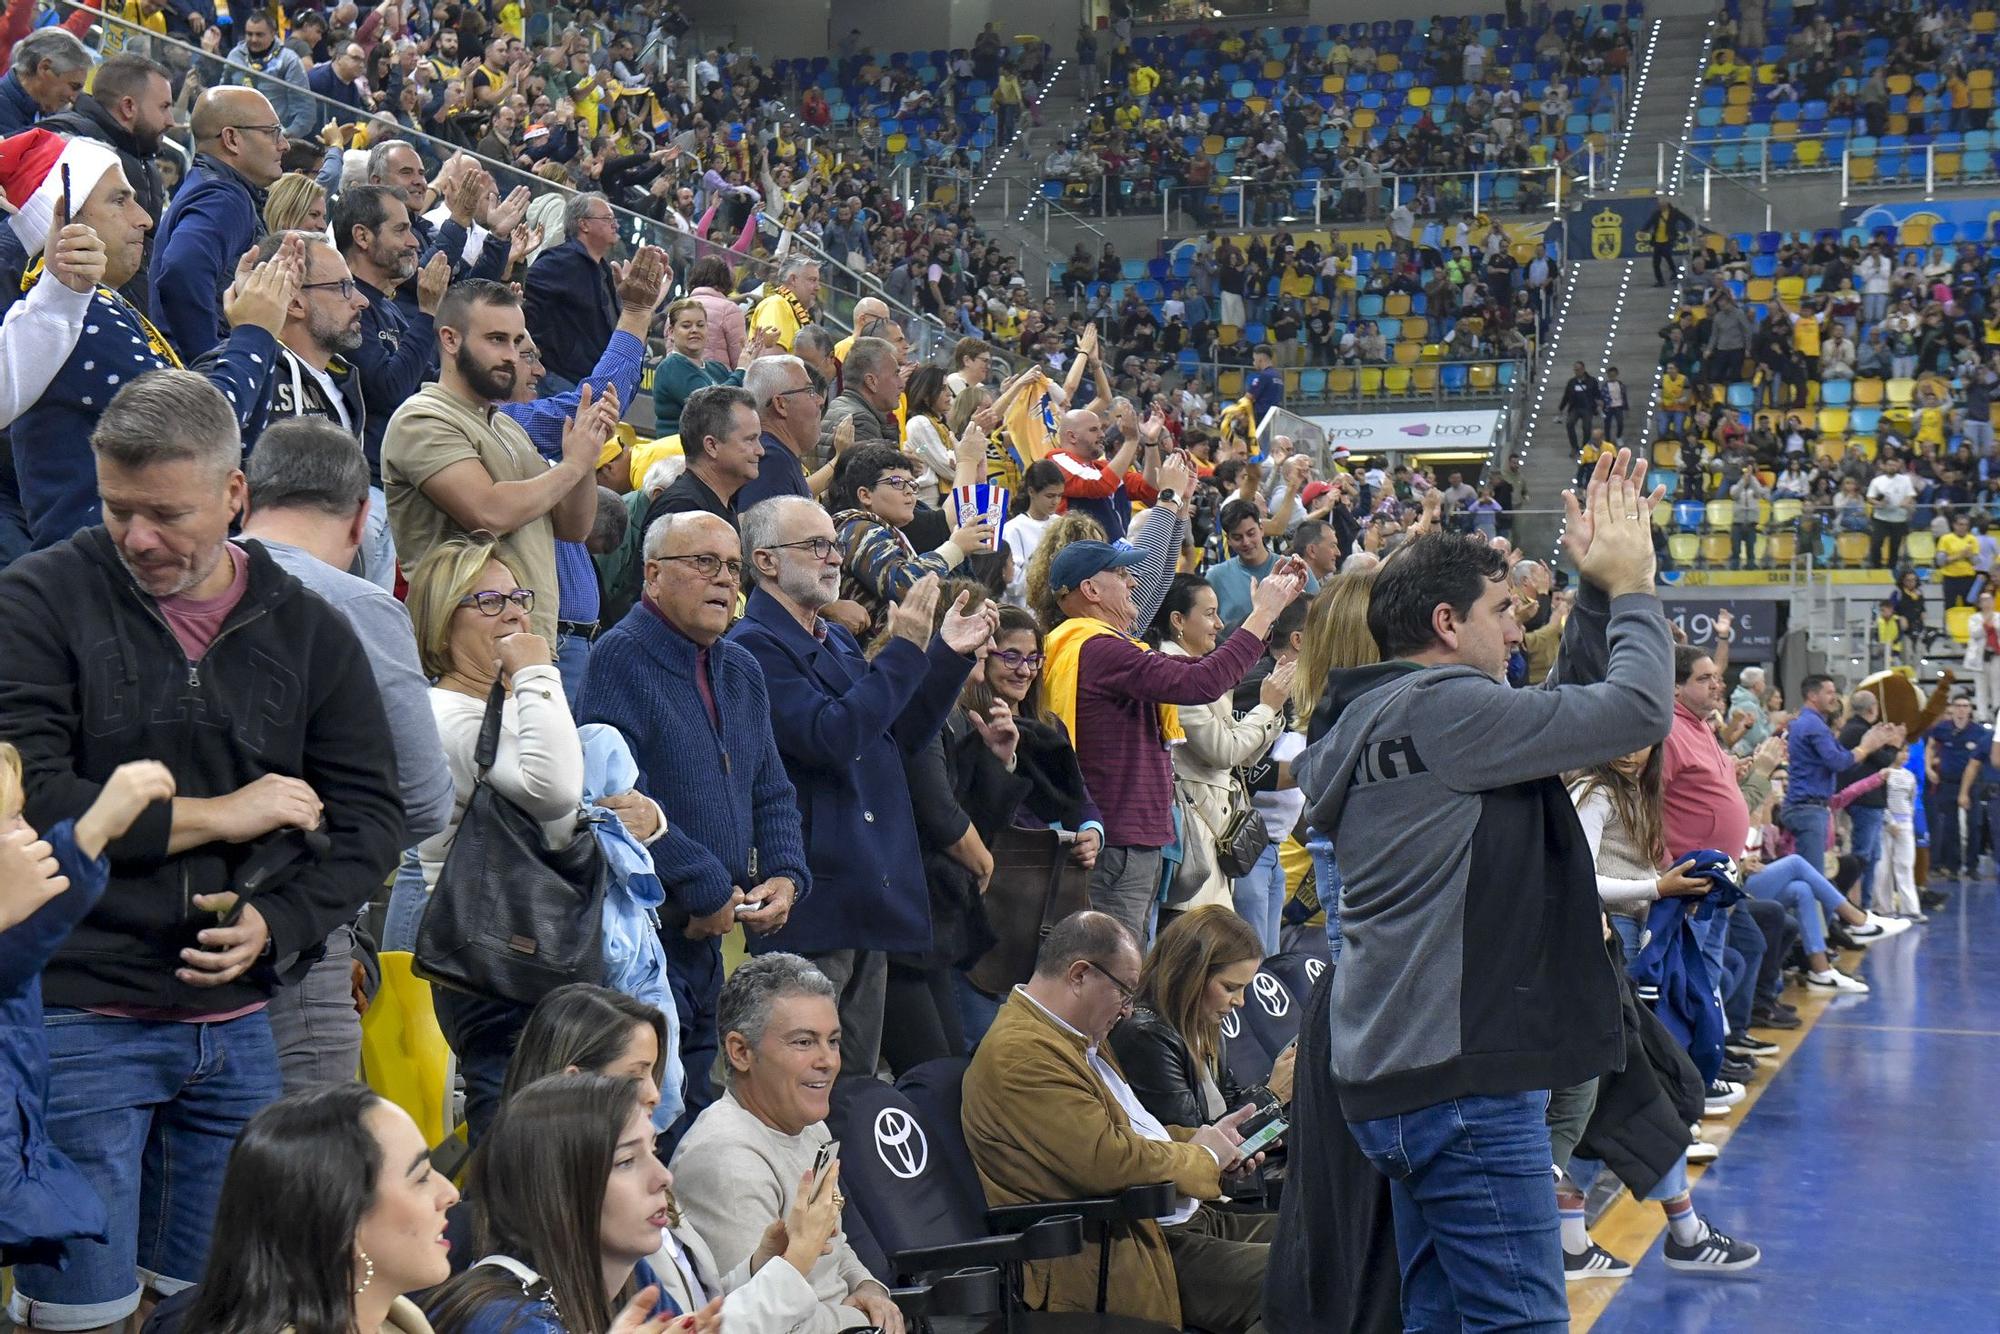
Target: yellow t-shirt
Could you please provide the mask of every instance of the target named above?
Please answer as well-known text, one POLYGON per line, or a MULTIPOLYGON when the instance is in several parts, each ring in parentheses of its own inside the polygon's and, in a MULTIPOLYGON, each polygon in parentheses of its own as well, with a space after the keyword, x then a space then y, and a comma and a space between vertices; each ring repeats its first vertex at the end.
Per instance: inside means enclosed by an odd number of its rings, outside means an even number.
POLYGON ((1822 330, 1818 320, 1809 315, 1801 315, 1792 325, 1796 351, 1803 357, 1815 357, 1819 356, 1822 330))
POLYGON ((788 353, 802 324, 794 312, 792 299, 786 292, 778 291, 762 299, 754 309, 750 323, 751 329, 766 328, 773 330, 781 347, 788 353))
POLYGON ((1936 540, 1936 560, 1940 575, 1954 577, 1972 577, 1975 572, 1974 559, 1978 551, 1979 541, 1977 536, 1969 533, 1961 537, 1954 533, 1947 533, 1936 540))

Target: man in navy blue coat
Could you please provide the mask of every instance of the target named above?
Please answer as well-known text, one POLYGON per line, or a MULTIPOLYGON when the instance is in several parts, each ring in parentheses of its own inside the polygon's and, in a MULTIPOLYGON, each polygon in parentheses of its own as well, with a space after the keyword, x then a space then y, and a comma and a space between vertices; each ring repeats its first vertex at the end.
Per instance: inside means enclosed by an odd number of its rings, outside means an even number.
POLYGON ((889 953, 922 953, 932 946, 928 887, 904 766, 905 757, 925 748, 946 722, 974 665, 973 654, 991 638, 998 612, 989 604, 968 616, 961 601, 947 610, 934 634, 939 592, 936 576, 925 576, 890 613, 891 640, 871 662, 848 631, 817 614, 839 596, 842 555, 829 514, 810 499, 788 496, 766 500, 739 517, 739 526, 756 587, 728 642, 749 650, 763 668, 779 750, 807 818, 806 836, 814 893, 795 908, 787 925, 752 942, 753 950, 787 950, 811 958, 840 990, 843 1068, 854 1076, 871 1077, 880 1055, 889 953))
POLYGON ((566 390, 587 377, 607 345, 619 317, 615 270, 606 258, 618 244, 617 223, 609 203, 603 194, 592 192, 575 195, 564 212, 565 242, 544 252, 529 269, 525 286, 525 314, 528 330, 542 354, 546 370, 565 382, 550 391, 566 390))
POLYGON ((233 281, 238 261, 263 235, 264 192, 282 173, 282 159, 287 142, 276 113, 263 93, 251 88, 219 87, 203 93, 189 122, 197 150, 196 163, 161 219, 150 268, 158 324, 185 363, 192 363, 228 337, 221 299, 233 281))

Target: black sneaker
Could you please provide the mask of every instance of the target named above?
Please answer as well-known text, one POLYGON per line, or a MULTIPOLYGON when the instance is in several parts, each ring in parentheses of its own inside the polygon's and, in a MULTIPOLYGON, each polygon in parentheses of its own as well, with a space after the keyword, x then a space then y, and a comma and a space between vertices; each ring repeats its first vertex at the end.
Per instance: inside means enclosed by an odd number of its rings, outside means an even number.
POLYGON ((1746 1084, 1755 1080, 1759 1070, 1754 1062, 1725 1058, 1719 1070, 1719 1077, 1723 1080, 1741 1084, 1746 1084))
POLYGON ((1741 1271, 1755 1266, 1761 1258, 1761 1250, 1752 1244, 1736 1240, 1716 1230, 1703 1221, 1701 1225, 1704 1235, 1692 1245, 1683 1247, 1675 1242, 1670 1231, 1665 1243, 1664 1258, 1668 1267, 1687 1272, 1726 1273, 1741 1271))
POLYGON ((1780 998, 1772 1002, 1770 1008, 1777 1013, 1784 1016, 1795 1018, 1799 1017, 1799 1010, 1796 1006, 1784 1001, 1780 998))
POLYGON ((1927 912, 1939 910, 1948 904, 1951 896, 1946 892, 1924 888, 1919 890, 1920 906, 1927 912))
POLYGON ((1603 1278, 1623 1278, 1633 1273, 1633 1265, 1618 1258, 1593 1242, 1583 1252, 1574 1254, 1564 1251, 1565 1280, 1569 1282, 1603 1278))
POLYGON ((1779 1030, 1793 1030, 1802 1027, 1802 1020, 1794 1013, 1788 1014, 1778 1010, 1759 1007, 1752 1014, 1752 1027, 1779 1030))
POLYGON ((1741 1053, 1751 1056, 1764 1056, 1776 1054, 1781 1050, 1779 1044, 1758 1038, 1748 1033, 1742 1033, 1729 1036, 1725 1044, 1725 1050, 1733 1054, 1741 1053))

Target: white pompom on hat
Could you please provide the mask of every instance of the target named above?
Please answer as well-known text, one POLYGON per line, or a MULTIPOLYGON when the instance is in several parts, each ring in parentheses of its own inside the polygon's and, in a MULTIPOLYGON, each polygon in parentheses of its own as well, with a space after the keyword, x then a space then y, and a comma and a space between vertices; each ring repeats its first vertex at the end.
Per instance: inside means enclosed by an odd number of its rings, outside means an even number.
POLYGON ((31 258, 40 252, 46 242, 63 189, 62 166, 69 166, 72 210, 81 206, 105 175, 121 166, 117 153, 104 144, 85 138, 68 139, 45 129, 30 129, 0 141, 0 191, 10 211, 7 221, 31 258))

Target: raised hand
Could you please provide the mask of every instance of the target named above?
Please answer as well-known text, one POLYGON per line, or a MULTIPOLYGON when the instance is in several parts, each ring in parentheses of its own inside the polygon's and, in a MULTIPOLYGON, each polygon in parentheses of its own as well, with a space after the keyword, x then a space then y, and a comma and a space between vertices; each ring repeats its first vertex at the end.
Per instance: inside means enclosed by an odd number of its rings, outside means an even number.
POLYGON ((657 246, 641 246, 631 261, 618 270, 617 291, 621 306, 628 312, 651 314, 665 297, 672 277, 672 271, 665 251, 657 246))
POLYGON ((237 280, 225 301, 225 317, 232 328, 247 326, 264 329, 275 338, 282 333, 290 305, 298 296, 303 264, 302 248, 296 239, 288 239, 270 259, 251 268, 246 277, 240 266, 237 280))
POLYGON ((985 718, 972 709, 967 711, 967 718, 991 751, 1007 765, 1012 766, 1020 735, 1010 707, 1005 700, 995 697, 985 718))
POLYGON ((970 656, 989 643, 998 627, 998 610, 991 601, 986 602, 976 611, 969 613, 965 610, 971 596, 970 592, 961 592, 947 611, 940 626, 939 635, 945 644, 956 652, 970 656))
POLYGON ((937 603, 940 593, 940 582, 936 574, 928 574, 911 586, 901 601, 893 606, 887 621, 892 634, 923 649, 928 646, 937 603))
POLYGON ((102 280, 106 269, 107 255, 102 240, 93 228, 86 224, 69 222, 62 202, 58 199, 50 229, 55 241, 50 250, 49 270, 62 285, 78 293, 89 294, 102 280))
MULTIPOLYGON (((1586 492, 1589 500, 1587 530, 1583 548, 1576 556, 1581 576, 1612 596, 1653 591, 1655 566, 1649 508, 1641 488, 1643 479, 1632 465, 1629 451, 1622 449, 1609 469, 1601 461, 1586 492)), ((1573 497, 1566 497, 1566 507, 1574 504, 1573 497)))

